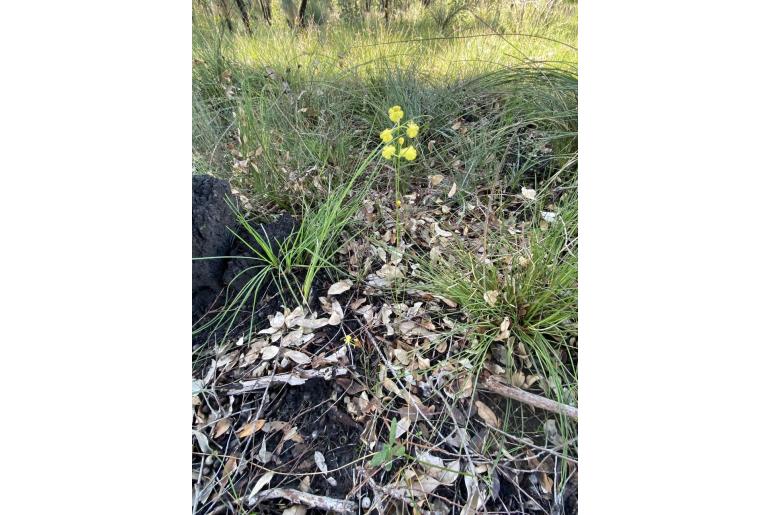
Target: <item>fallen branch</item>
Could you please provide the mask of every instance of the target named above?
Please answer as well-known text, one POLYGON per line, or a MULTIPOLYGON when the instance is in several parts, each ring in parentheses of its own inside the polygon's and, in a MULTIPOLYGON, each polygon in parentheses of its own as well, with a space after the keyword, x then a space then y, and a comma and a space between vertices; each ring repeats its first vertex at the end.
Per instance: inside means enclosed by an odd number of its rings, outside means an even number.
POLYGON ((241 387, 229 390, 227 393, 231 395, 241 394, 253 391, 267 388, 273 384, 287 384, 293 386, 302 385, 309 379, 320 377, 326 380, 330 380, 334 377, 340 376, 348 374, 348 369, 343 367, 326 367, 328 368, 305 370, 300 369, 287 373, 278 374, 240 382, 241 387))
POLYGON ((252 506, 260 502, 265 500, 281 498, 289 501, 295 504, 300 504, 309 507, 339 513, 355 513, 358 508, 356 502, 316 495, 293 489, 278 488, 274 488, 269 490, 262 492, 249 499, 249 505, 252 506))
POLYGON ((578 418, 578 409, 569 405, 563 404, 541 396, 533 394, 519 388, 507 385, 499 381, 493 377, 490 377, 481 383, 483 387, 496 394, 548 411, 568 416, 577 420, 578 418))

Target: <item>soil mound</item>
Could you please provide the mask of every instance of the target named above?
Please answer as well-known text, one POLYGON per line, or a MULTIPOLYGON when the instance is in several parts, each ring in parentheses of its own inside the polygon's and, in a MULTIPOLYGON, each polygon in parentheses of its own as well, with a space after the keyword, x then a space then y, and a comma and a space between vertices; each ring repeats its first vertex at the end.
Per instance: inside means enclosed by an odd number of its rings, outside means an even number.
MULTIPOLYGON (((230 187, 226 181, 205 175, 193 175, 192 180, 192 254, 193 258, 202 257, 229 256, 234 237, 227 228, 236 226, 235 216, 226 202, 227 198, 234 200, 230 194, 230 187)), ((201 317, 213 303, 222 288, 222 277, 226 267, 226 259, 211 259, 209 260, 193 260, 192 269, 192 318, 194 322, 201 317)))
MULTIPOLYGON (((249 246, 259 249, 253 238, 237 221, 227 199, 237 206, 226 181, 205 175, 195 175, 192 179, 192 246, 193 258, 223 257, 219 259, 193 260, 192 273, 192 321, 194 325, 199 323, 223 304, 223 290, 229 286, 231 292, 238 292, 259 270, 259 262, 248 258, 256 256, 249 246), (236 232, 240 238, 235 237, 232 231, 236 232)), ((286 239, 295 228, 296 222, 289 214, 284 214, 274 222, 253 226, 277 253, 279 243, 286 239)), ((208 335, 199 335, 194 339, 199 342, 208 335)))

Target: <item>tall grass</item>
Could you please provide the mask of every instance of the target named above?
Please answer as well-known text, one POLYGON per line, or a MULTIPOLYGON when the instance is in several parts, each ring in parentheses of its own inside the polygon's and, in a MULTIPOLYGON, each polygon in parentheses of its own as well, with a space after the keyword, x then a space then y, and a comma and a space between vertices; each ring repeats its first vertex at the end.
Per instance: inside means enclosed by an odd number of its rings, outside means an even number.
POLYGON ((496 162, 507 161, 519 171, 542 165, 530 147, 553 142, 551 152, 571 153, 576 133, 576 26, 573 5, 543 0, 501 8, 497 2, 474 2, 451 22, 451 31, 438 33, 432 13, 442 2, 434 2, 432 9, 410 8, 394 13, 389 24, 373 13, 352 24, 330 16, 328 23, 298 31, 280 23, 255 25, 252 36, 241 32, 229 33, 215 17, 198 15, 193 31, 193 85, 193 145, 196 162, 222 174, 230 174, 234 160, 249 162, 237 177, 240 187, 285 209, 301 211, 303 202, 314 206, 324 198, 327 181, 322 179, 323 188, 293 188, 295 182, 312 184, 318 176, 341 184, 354 169, 359 150, 370 144, 373 129, 386 123, 386 108, 397 103, 408 112, 423 113, 424 141, 437 140, 431 151, 419 149, 431 158, 423 168, 411 167, 416 177, 425 172, 453 174, 457 156, 465 156, 459 185, 473 187, 496 162), (468 136, 451 129, 457 120, 481 120, 468 136), (524 135, 528 124, 536 127, 524 135))
MULTIPOLYGON (((296 230, 285 241, 272 242, 267 234, 251 223, 234 204, 230 204, 238 223, 244 230, 245 236, 231 230, 253 255, 237 258, 253 261, 253 265, 240 272, 232 281, 237 287, 228 285, 225 295, 224 305, 214 316, 195 327, 192 333, 213 332, 223 328, 225 339, 245 313, 249 314, 247 335, 250 339, 253 332, 257 307, 265 293, 264 287, 271 283, 276 286, 284 304, 307 306, 311 300, 311 290, 318 275, 323 269, 336 268, 332 258, 339 246, 341 233, 350 223, 354 214, 359 210, 376 177, 376 167, 372 166, 379 151, 379 146, 369 153, 360 163, 345 184, 329 190, 325 200, 313 209, 307 209, 296 230), (238 281, 242 274, 249 279, 242 285, 238 281)), ((202 259, 226 259, 226 256, 210 256, 202 259)))

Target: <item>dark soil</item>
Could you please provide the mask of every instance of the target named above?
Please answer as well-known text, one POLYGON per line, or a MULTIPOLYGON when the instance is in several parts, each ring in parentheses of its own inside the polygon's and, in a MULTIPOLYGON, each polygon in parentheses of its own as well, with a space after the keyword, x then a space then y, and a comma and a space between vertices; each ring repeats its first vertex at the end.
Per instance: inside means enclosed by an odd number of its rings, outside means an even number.
MULTIPOLYGON (((236 226, 235 218, 225 199, 234 200, 230 194, 230 187, 226 181, 205 175, 193 175, 192 180, 192 257, 208 257, 228 255, 234 238, 227 228, 236 226)), ((222 287, 222 278, 226 265, 226 260, 213 259, 211 260, 193 260, 192 269, 192 318, 194 322, 200 318, 214 302, 222 287)))
MULTIPOLYGON (((227 181, 204 175, 193 176, 192 238, 193 257, 223 257, 219 259, 193 260, 192 285, 192 319, 194 327, 205 325, 225 303, 225 299, 234 295, 260 271, 259 261, 243 258, 256 256, 244 240, 255 249, 259 249, 254 239, 243 226, 238 223, 226 198, 236 205, 227 181), (233 230, 240 237, 234 237, 233 230)), ((237 328, 264 311, 274 311, 280 306, 274 299, 276 293, 269 280, 261 289, 252 293, 257 302, 247 302, 240 313, 236 315, 233 328, 237 328)), ((278 252, 279 243, 285 240, 296 227, 296 222, 289 214, 283 214, 274 223, 254 224, 253 228, 267 240, 274 252, 278 252)), ((196 333, 192 340, 195 347, 213 337, 222 336, 227 328, 220 326, 196 333)))

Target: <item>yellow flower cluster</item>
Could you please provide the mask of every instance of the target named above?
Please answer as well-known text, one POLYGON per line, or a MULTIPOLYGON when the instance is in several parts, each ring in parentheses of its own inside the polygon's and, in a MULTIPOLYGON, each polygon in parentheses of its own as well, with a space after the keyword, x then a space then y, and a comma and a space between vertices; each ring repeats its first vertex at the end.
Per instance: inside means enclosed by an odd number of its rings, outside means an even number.
POLYGON ((386 129, 380 132, 380 137, 383 142, 388 144, 382 148, 382 156, 389 160, 395 157, 404 159, 408 161, 413 161, 417 155, 417 149, 412 145, 404 146, 406 139, 402 136, 397 136, 404 128, 406 137, 413 139, 419 134, 419 127, 415 122, 411 120, 405 125, 401 125, 400 122, 404 117, 404 113, 401 107, 397 105, 388 109, 388 114, 389 118, 396 126, 392 128, 386 129), (391 143, 395 141, 396 145, 391 143))

